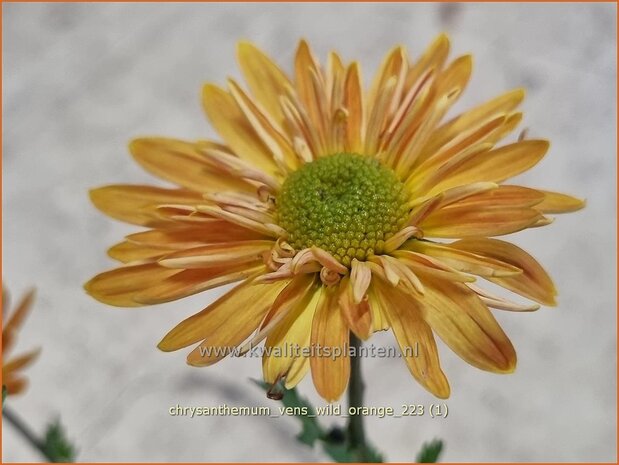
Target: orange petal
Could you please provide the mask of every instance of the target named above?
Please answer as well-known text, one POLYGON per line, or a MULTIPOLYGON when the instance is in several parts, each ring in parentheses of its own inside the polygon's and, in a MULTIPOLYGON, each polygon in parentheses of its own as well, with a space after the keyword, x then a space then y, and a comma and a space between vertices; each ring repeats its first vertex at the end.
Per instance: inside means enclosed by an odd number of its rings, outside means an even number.
POLYGON ((533 167, 543 158, 550 144, 544 140, 524 140, 491 150, 477 153, 471 156, 444 179, 437 183, 430 193, 439 192, 448 188, 481 181, 494 182, 498 183, 522 173, 533 167))
POLYGON ((424 52, 422 56, 415 62, 411 65, 407 75, 405 89, 408 90, 417 82, 419 78, 426 74, 428 70, 434 70, 437 72, 441 70, 449 54, 450 48, 450 44, 449 37, 445 34, 440 34, 424 52))
POLYGON ((344 106, 348 112, 347 127, 347 141, 346 148, 352 152, 357 153, 362 150, 365 138, 365 113, 363 95, 363 89, 361 81, 361 76, 358 63, 355 62, 350 65, 346 74, 344 86, 344 106))
POLYGON ((265 236, 253 231, 223 220, 212 218, 198 226, 173 229, 154 229, 138 233, 131 234, 125 238, 130 242, 153 247, 183 249, 213 243, 217 243, 239 241, 265 239, 265 236))
POLYGON ((232 266, 228 264, 222 264, 216 267, 200 269, 186 269, 133 294, 133 300, 139 304, 150 305, 168 302, 182 298, 227 284, 243 280, 257 273, 261 274, 267 271, 262 259, 251 262, 232 266))
POLYGON ((13 372, 24 368, 28 366, 36 360, 42 350, 39 348, 17 357, 12 359, 3 364, 2 370, 4 378, 6 372, 7 373, 13 372))
POLYGON ((436 78, 434 102, 430 111, 415 134, 404 154, 399 161, 397 170, 404 178, 409 176, 414 165, 420 162, 420 156, 427 141, 431 140, 437 126, 449 109, 458 99, 462 94, 469 80, 472 68, 472 59, 469 54, 456 59, 436 78))
POLYGON ((435 172, 461 154, 472 147, 480 145, 493 139, 493 135, 501 131, 506 122, 507 118, 505 115, 500 115, 495 118, 488 121, 484 121, 482 125, 470 127, 455 137, 442 147, 439 151, 433 152, 422 151, 420 155, 418 165, 411 174, 410 183, 414 185, 419 183, 429 178, 431 174, 435 172))
POLYGON ((35 295, 35 289, 30 289, 22 298, 17 305, 16 309, 14 311, 9 317, 7 321, 3 326, 2 333, 2 349, 6 355, 13 346, 17 334, 29 312, 32 307, 35 295))
POLYGON ((23 377, 18 377, 10 376, 6 378, 3 377, 3 384, 7 389, 7 395, 14 395, 22 393, 26 389, 28 385, 27 379, 23 377))
POLYGON ((167 352, 177 350, 211 337, 222 331, 227 335, 234 334, 241 329, 250 331, 240 340, 242 341, 256 328, 283 288, 288 284, 290 280, 284 280, 273 283, 263 284, 255 284, 252 279, 248 279, 221 297, 203 310, 180 323, 167 334, 158 345, 159 349, 167 352))
POLYGON ((489 277, 502 276, 514 276, 522 273, 521 269, 506 262, 493 258, 452 247, 451 244, 441 244, 424 241, 411 241, 407 246, 408 249, 437 258, 442 262, 456 270, 465 273, 475 274, 479 276, 489 277))
POLYGON ((426 275, 432 276, 436 278, 459 282, 475 282, 475 277, 468 275, 448 266, 440 260, 427 255, 407 250, 401 249, 394 252, 393 256, 399 260, 403 265, 409 268, 415 273, 421 272, 426 275))
POLYGON ((517 232, 534 224, 541 218, 541 214, 533 208, 503 208, 499 206, 491 208, 481 209, 475 206, 465 205, 459 206, 455 205, 432 212, 418 227, 423 230, 425 237, 460 238, 475 236, 497 236, 517 232))
POLYGON ((261 259, 264 253, 270 250, 274 244, 274 241, 262 240, 248 241, 228 242, 220 244, 213 244, 187 249, 167 255, 158 261, 160 265, 170 268, 180 268, 184 269, 201 268, 208 268, 226 265, 231 266, 249 262, 254 262, 261 259))
MULTIPOLYGON (((319 146, 317 149, 320 152, 326 147, 326 126, 327 122, 325 113, 326 109, 324 100, 326 96, 323 89, 321 89, 322 71, 307 42, 303 39, 299 44, 295 56, 295 84, 300 102, 302 103, 306 110, 313 127, 316 132, 319 146)), ((313 153, 316 155, 326 155, 323 153, 313 153)))
POLYGON ((266 173, 272 175, 277 175, 278 169, 269 151, 260 140, 230 93, 212 84, 206 84, 203 89, 203 105, 206 113, 213 126, 237 156, 249 162, 266 173))
POLYGON ((335 289, 324 289, 313 320, 311 336, 311 346, 317 351, 311 356, 310 363, 313 382, 318 392, 326 401, 331 402, 338 400, 346 388, 350 374, 350 360, 348 351, 349 335, 349 330, 342 317, 338 308, 337 295, 335 289))
POLYGON ((152 227, 170 225, 170 221, 163 221, 156 211, 158 205, 169 204, 195 205, 203 202, 201 195, 184 189, 167 189, 150 186, 126 185, 111 185, 91 190, 90 195, 91 200, 96 207, 104 213, 113 218, 133 224, 152 227))
POLYGON ((500 205, 507 208, 527 207, 531 207, 535 206, 536 211, 540 209, 536 206, 544 200, 544 194, 538 190, 514 185, 501 185, 494 189, 482 192, 469 196, 459 201, 457 205, 465 205, 482 209, 489 207, 500 205))
POLYGON ((478 254, 510 264, 523 270, 523 273, 515 276, 487 278, 491 281, 499 285, 542 304, 552 306, 556 305, 555 297, 557 293, 551 278, 538 262, 530 255, 520 248, 510 243, 495 239, 477 238, 459 240, 450 245, 454 248, 478 254))
POLYGON ((470 364, 484 370, 500 373, 509 373, 514 371, 516 364, 516 354, 510 341, 500 327, 489 310, 480 300, 475 293, 462 284, 426 277, 423 281, 426 291, 421 299, 423 318, 439 336, 453 351, 470 364))
POLYGON ((220 285, 240 280, 262 268, 262 260, 252 266, 245 264, 232 268, 228 266, 222 266, 215 268, 195 270, 187 270, 166 268, 156 263, 126 266, 105 272, 98 275, 85 284, 85 290, 96 299, 109 305, 124 307, 134 307, 166 302, 191 295, 220 285))
POLYGON ((114 269, 100 274, 91 279, 84 287, 87 292, 93 297, 98 300, 109 305, 124 307, 136 307, 142 305, 134 301, 135 294, 151 286, 157 286, 165 279, 181 272, 183 270, 167 269, 155 263, 139 265, 129 266, 114 269))
POLYGON ((541 203, 537 204, 535 208, 543 213, 563 213, 577 211, 585 207, 585 201, 565 194, 555 192, 540 190, 539 192, 544 193, 544 199, 541 203))
POLYGON ((512 111, 521 103, 524 98, 525 93, 523 89, 515 89, 499 96, 452 119, 441 126, 435 133, 424 149, 424 153, 434 153, 438 152, 440 148, 469 128, 475 126, 480 126, 501 115, 512 111))
POLYGON ((256 188, 252 185, 239 178, 234 177, 225 172, 216 170, 208 164, 198 150, 195 144, 175 139, 157 138, 142 138, 131 141, 130 150, 135 160, 144 168, 156 176, 197 192, 240 191, 250 193, 255 193, 256 188))
POLYGON ((421 306, 416 299, 398 290, 384 284, 380 280, 376 280, 373 284, 387 316, 410 372, 421 385, 430 392, 440 398, 449 398, 450 391, 449 384, 441 368, 435 340, 430 327, 422 317, 421 306))

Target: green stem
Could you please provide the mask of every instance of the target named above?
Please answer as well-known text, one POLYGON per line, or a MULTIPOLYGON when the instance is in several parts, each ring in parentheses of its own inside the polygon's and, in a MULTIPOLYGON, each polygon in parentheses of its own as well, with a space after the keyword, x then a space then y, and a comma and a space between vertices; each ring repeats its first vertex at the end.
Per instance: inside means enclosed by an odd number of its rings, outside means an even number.
MULTIPOLYGON (((350 335, 350 346, 354 348, 354 356, 351 357, 351 371, 348 389, 348 393, 349 407, 363 407, 363 401, 364 385, 361 372, 361 358, 359 353, 362 343, 352 332, 350 335)), ((348 431, 349 450, 356 452, 359 456, 359 461, 364 462, 368 460, 367 447, 363 419, 362 415, 357 414, 349 416, 348 431)))
POLYGON ((20 434, 50 462, 55 461, 54 457, 50 457, 47 452, 44 442, 40 440, 34 432, 24 422, 20 417, 7 406, 3 407, 2 415, 20 434))

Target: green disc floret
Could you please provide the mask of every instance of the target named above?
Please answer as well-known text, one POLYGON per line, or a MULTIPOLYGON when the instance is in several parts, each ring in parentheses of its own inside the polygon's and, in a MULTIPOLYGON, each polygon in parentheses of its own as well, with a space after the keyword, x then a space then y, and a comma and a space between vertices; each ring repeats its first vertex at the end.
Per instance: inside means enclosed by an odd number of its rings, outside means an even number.
POLYGON ((385 241, 404 227, 408 214, 406 205, 407 197, 403 184, 392 171, 373 158, 349 153, 341 153, 316 160, 301 167, 286 179, 277 198, 278 224, 287 231, 289 244, 297 250, 317 246, 331 253, 340 263, 349 266, 353 258, 364 260, 371 255, 382 253, 385 241))

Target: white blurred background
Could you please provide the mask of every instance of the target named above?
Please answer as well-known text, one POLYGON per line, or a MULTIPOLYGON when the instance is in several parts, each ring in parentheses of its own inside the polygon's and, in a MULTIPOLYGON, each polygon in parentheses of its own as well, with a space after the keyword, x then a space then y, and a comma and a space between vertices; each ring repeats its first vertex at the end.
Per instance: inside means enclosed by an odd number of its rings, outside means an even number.
MULTIPOLYGON (((529 137, 550 138, 553 146, 544 161, 517 180, 526 185, 565 191, 588 199, 586 210, 559 218, 551 226, 522 233, 510 238, 536 256, 553 276, 560 292, 559 307, 530 314, 498 313, 497 317, 518 350, 519 365, 515 375, 490 375, 467 365, 441 345, 442 362, 452 386, 448 418, 367 419, 368 435, 391 461, 412 461, 423 442, 438 436, 447 442, 443 461, 616 461, 616 52, 616 5, 606 4, 3 4, 3 280, 15 300, 29 285, 38 287, 35 308, 19 339, 18 351, 41 345, 44 352, 29 372, 30 390, 9 403, 39 431, 58 414, 79 449, 79 461, 324 461, 326 456, 293 441, 299 426, 294 418, 170 417, 169 406, 260 405, 278 406, 247 380, 262 374, 257 359, 229 359, 211 368, 197 369, 184 365, 185 353, 162 354, 154 346, 173 325, 207 305, 221 291, 213 291, 171 304, 139 309, 113 309, 88 298, 81 286, 89 277, 113 265, 104 250, 135 229, 104 217, 89 204, 87 189, 107 183, 158 183, 132 163, 125 145, 139 135, 162 135, 192 139, 215 136, 202 114, 199 97, 202 84, 207 80, 222 84, 227 76, 241 77, 235 62, 235 42, 245 37, 263 48, 289 72, 298 38, 306 37, 322 60, 330 49, 338 49, 346 60, 360 59, 367 82, 387 49, 401 42, 414 57, 442 30, 451 35, 454 54, 472 52, 475 58, 474 77, 455 110, 461 110, 515 87, 527 87, 524 127, 530 128, 529 137)), ((431 403, 434 399, 415 383, 400 359, 364 360, 368 406, 431 403)), ((3 461, 31 461, 40 459, 6 423, 3 429, 3 461)), ((321 406, 308 377, 300 386, 300 391, 321 406)), ((384 335, 373 342, 392 346, 392 336, 384 335)))

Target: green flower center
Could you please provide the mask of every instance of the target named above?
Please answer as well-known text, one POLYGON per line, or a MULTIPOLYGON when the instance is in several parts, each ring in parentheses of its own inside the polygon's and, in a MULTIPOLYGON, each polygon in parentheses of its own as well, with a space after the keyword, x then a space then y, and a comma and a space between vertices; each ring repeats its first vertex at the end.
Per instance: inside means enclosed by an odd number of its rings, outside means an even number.
POLYGON ((383 253, 385 241, 402 228, 407 218, 408 210, 405 204, 408 199, 403 185, 392 170, 370 157, 347 153, 341 153, 316 160, 301 167, 286 179, 277 200, 278 222, 288 233, 288 243, 297 250, 317 246, 329 252, 342 264, 349 266, 352 259, 365 260, 369 255, 383 253))

